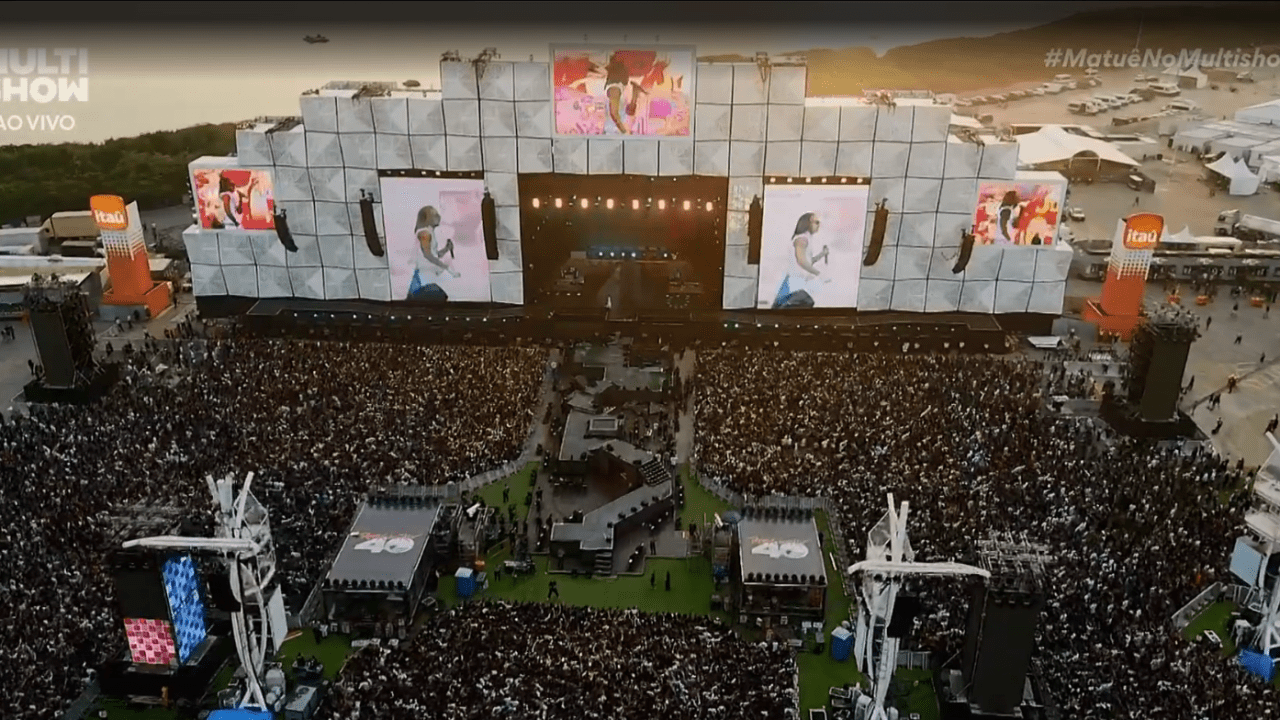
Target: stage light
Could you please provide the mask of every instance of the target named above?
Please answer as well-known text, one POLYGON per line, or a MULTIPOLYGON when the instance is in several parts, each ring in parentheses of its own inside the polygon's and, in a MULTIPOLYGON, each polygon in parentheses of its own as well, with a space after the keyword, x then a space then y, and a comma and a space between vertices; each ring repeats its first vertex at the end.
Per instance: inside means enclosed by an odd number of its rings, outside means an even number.
POLYGON ((634 199, 631 205, 633 210, 638 210, 640 206, 640 202, 638 199, 634 199))
POLYGON ((692 205, 690 201, 686 200, 683 203, 683 209, 686 211, 690 210, 692 205))
POLYGON ((812 182, 812 178, 805 177, 805 183, 808 184, 812 182))
POLYGON ((848 178, 841 178, 841 183, 844 184, 848 182, 848 178))
POLYGON ((563 200, 560 198, 556 198, 554 202, 554 206, 558 209, 563 207, 563 200))
POLYGON ((659 199, 658 204, 658 208, 661 210, 665 210, 666 206, 666 201, 662 199, 659 199))
POLYGON ((614 207, 614 200, 611 198, 606 201, 606 205, 607 209, 613 209, 614 207))
POLYGON ((788 177, 787 179, 787 183, 791 183, 793 182, 793 178, 788 177))
POLYGON ((827 178, 823 177, 822 179, 821 177, 821 183, 825 184, 827 182, 827 178))
POLYGON ((539 198, 534 198, 532 201, 532 207, 536 209, 537 208, 539 208, 541 203, 539 198))
POLYGON ((587 198, 583 198, 580 202, 580 207, 584 209, 588 208, 590 204, 588 199, 587 198))
POLYGON ((707 202, 705 205, 707 211, 710 212, 713 210, 714 206, 712 202, 707 202))

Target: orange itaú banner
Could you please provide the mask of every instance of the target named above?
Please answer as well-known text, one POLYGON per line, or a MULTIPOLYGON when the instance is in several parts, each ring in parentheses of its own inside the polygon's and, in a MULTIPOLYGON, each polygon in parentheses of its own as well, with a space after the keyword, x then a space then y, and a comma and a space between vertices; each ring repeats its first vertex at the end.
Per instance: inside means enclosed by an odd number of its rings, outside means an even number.
POLYGON ((1162 216, 1151 213, 1140 213, 1126 217, 1122 238, 1123 245, 1126 249, 1137 250, 1144 250, 1156 247, 1164 228, 1164 220, 1162 216))
POLYGON ((100 230, 113 231, 127 230, 129 224, 127 211, 123 198, 111 195, 97 195, 90 198, 90 207, 94 220, 100 230))

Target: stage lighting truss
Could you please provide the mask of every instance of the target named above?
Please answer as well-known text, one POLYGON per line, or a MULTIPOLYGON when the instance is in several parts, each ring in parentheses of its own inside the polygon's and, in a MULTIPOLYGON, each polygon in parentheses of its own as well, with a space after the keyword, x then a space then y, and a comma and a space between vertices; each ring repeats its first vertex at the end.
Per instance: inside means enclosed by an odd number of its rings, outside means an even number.
POLYGON ((571 207, 574 203, 582 210, 603 209, 612 210, 629 206, 631 210, 651 209, 666 210, 669 204, 672 209, 678 208, 688 212, 700 208, 708 212, 714 212, 718 204, 716 201, 698 199, 660 198, 647 198, 643 201, 638 198, 625 199, 607 198, 598 198, 594 199, 574 197, 567 199, 559 197, 547 199, 536 197, 529 200, 530 207, 536 210, 551 206, 556 209, 564 209, 567 201, 571 207))

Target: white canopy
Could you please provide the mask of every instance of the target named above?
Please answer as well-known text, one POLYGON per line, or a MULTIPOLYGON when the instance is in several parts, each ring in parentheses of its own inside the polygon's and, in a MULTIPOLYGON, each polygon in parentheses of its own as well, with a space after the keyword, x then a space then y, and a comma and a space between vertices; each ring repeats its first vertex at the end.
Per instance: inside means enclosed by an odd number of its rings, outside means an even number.
POLYGON ((1169 241, 1183 243, 1188 243, 1193 242, 1195 237, 1186 225, 1184 229, 1173 235, 1168 238, 1169 241))
POLYGON ((1250 171, 1244 161, 1231 158, 1230 155, 1224 155, 1217 160, 1205 167, 1229 180, 1229 194, 1233 196, 1252 195, 1257 192, 1259 184, 1259 178, 1250 171))
POLYGON ((1280 125, 1280 98, 1237 110, 1234 117, 1236 121, 1253 124, 1268 125, 1280 125))
POLYGON ((1258 173, 1260 182, 1280 182, 1280 155, 1267 155, 1261 157, 1260 167, 1258 173))
POLYGON ((1032 166, 1069 160, 1078 156, 1082 153, 1092 153, 1102 160, 1138 168, 1140 163, 1119 150, 1115 145, 1102 140, 1073 134, 1056 125, 1048 125, 1035 132, 1014 136, 1019 148, 1019 164, 1023 166, 1032 166))
POLYGON ((1193 83, 1195 88, 1204 88, 1208 83, 1208 76, 1197 67, 1185 68, 1171 67, 1163 72, 1163 74, 1177 79, 1179 87, 1187 85, 1189 81, 1193 83))

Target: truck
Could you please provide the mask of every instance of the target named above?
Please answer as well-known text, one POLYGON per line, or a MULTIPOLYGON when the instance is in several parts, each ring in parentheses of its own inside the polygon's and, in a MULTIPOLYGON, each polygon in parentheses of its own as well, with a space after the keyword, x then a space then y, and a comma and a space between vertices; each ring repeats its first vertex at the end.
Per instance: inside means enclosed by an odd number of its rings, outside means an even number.
POLYGON ((1280 242, 1280 221, 1244 214, 1239 209, 1233 209, 1220 212, 1215 228, 1215 235, 1235 237, 1246 242, 1280 242))
POLYGON ((1039 89, 1043 91, 1046 94, 1058 94, 1062 92, 1066 89, 1063 84, 1054 82, 1046 82, 1041 85, 1039 89))
POLYGON ((90 210, 83 211, 67 211, 55 213, 40 226, 41 233, 49 243, 58 244, 67 241, 90 240, 97 240, 99 236, 99 230, 90 210))

